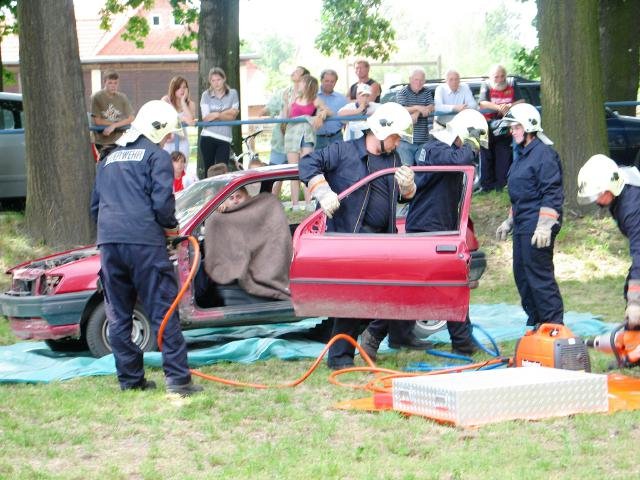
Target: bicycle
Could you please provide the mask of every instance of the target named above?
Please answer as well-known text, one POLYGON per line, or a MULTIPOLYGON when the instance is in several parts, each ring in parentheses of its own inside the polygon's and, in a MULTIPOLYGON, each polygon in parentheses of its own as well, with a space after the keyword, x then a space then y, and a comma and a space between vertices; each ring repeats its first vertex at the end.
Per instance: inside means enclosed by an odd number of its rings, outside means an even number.
POLYGON ((251 162, 255 160, 260 160, 259 155, 254 149, 251 140, 264 131, 261 129, 245 137, 243 137, 241 141, 244 146, 243 151, 239 156, 232 149, 230 153, 230 163, 234 165, 237 170, 248 170, 251 162))

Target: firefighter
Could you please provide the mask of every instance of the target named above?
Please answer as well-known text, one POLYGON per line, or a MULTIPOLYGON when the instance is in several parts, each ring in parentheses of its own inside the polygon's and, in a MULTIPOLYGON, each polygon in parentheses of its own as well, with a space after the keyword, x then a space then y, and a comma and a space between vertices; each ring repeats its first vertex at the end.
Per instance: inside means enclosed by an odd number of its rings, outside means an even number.
MULTIPOLYGON (((424 173, 416 175, 417 191, 409 206, 405 227, 407 233, 420 232, 449 231, 458 229, 458 209, 463 187, 461 175, 456 173, 424 173)), ((475 110, 464 110, 456 115, 442 130, 431 131, 431 136, 416 154, 416 164, 420 166, 453 165, 473 165, 481 146, 486 149, 488 140, 488 125, 482 114, 475 110)), ((465 322, 447 322, 453 352, 462 355, 471 355, 476 351, 472 338, 470 319, 468 313, 465 322)), ((393 347, 391 331, 392 324, 397 322, 388 322, 389 330, 378 321, 373 321, 362 335, 361 343, 368 355, 375 359, 379 345, 388 331, 390 335, 389 344, 393 347)))
POLYGON ((584 205, 595 202, 601 207, 608 207, 622 234, 628 238, 632 263, 625 281, 624 294, 627 304, 625 312, 625 321, 629 329, 640 328, 640 173, 636 167, 620 167, 610 158, 602 154, 598 154, 591 157, 580 170, 578 176, 578 191, 577 195, 578 203, 584 205))
MULTIPOLYGON (((117 147, 101 159, 98 165, 91 207, 92 214, 97 223, 97 244, 100 250, 101 262, 100 278, 104 289, 105 308, 109 325, 109 338, 114 355, 118 379, 121 390, 144 390, 156 388, 155 382, 146 380, 143 365, 143 352, 131 339, 133 310, 138 297, 149 317, 155 335, 177 292, 177 284, 166 246, 166 237, 177 234, 178 223, 174 214, 173 171, 170 155, 161 148, 172 133, 180 134, 182 130, 178 114, 172 106, 165 102, 154 99, 142 106, 128 131, 117 140, 117 147)), ((179 315, 175 312, 166 325, 163 338, 162 361, 168 391, 185 396, 201 391, 202 387, 192 382, 187 362, 187 347, 180 328, 179 315)))
MULTIPOLYGON (((412 120, 405 108, 394 102, 389 102, 379 107, 366 121, 365 135, 355 140, 334 143, 323 149, 315 151, 302 158, 299 164, 300 179, 307 184, 310 191, 327 216, 327 231, 353 233, 396 233, 395 212, 398 198, 411 199, 415 193, 414 173, 407 167, 402 167, 397 170, 394 177, 389 176, 381 177, 373 181, 370 189, 358 189, 340 202, 336 193, 344 190, 356 182, 374 172, 386 168, 402 166, 400 160, 395 151, 401 139, 412 140, 412 120)), ((354 366, 354 347, 343 339, 330 346, 327 365, 334 370, 354 366)), ((337 318, 334 322, 332 337, 342 332, 356 339, 368 321, 357 319, 337 318)))
POLYGON ((522 306, 528 317, 527 326, 536 326, 543 323, 563 324, 563 301, 554 275, 553 252, 555 238, 561 227, 563 202, 564 198, 561 163, 558 154, 550 147, 553 143, 542 131, 539 111, 530 104, 522 103, 511 107, 500 123, 498 129, 509 128, 519 148, 520 156, 511 166, 508 178, 508 189, 511 205, 509 216, 497 229, 496 236, 499 240, 506 240, 509 233, 513 232, 513 265, 514 277, 521 299, 522 306))

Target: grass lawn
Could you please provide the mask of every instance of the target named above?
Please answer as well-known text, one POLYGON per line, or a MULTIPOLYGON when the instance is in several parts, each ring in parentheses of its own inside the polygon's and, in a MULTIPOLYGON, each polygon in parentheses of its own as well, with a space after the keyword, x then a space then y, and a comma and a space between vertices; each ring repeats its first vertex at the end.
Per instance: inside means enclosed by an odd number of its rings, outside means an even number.
MULTIPOLYGON (((640 439, 640 412, 622 412, 611 415, 583 415, 532 422, 524 421, 507 422, 474 429, 456 429, 416 417, 406 417, 390 412, 376 414, 333 409, 338 401, 365 396, 362 392, 335 387, 327 382, 328 370, 324 365, 296 389, 257 391, 207 384, 205 393, 190 399, 172 398, 161 389, 151 392, 120 392, 114 377, 90 377, 43 385, 0 385, 0 479, 246 479, 598 479, 637 478, 640 468, 633 458, 633 449, 640 439)), ((556 249, 556 272, 567 310, 591 312, 610 322, 620 322, 624 311, 622 288, 629 263, 627 246, 610 217, 566 218, 556 249)), ((481 244, 488 257, 488 266, 479 288, 472 292, 472 303, 519 303, 511 272, 511 242, 496 244, 493 233, 509 209, 506 194, 492 194, 474 198, 473 217, 481 244)), ((312 364, 310 360, 290 361, 271 360, 250 365, 226 363, 203 368, 206 373, 244 381, 273 384, 295 379, 312 364)), ((31 245, 21 232, 22 214, 0 212, 0 269, 47 252, 45 248, 31 245)), ((425 360, 421 352, 404 352, 380 357, 381 367, 401 369, 411 362, 425 360)), ((603 372, 611 359, 603 354, 591 353, 595 371, 603 372)), ((4 319, 0 319, 0 344, 15 342, 4 319)), ((148 376, 163 386, 162 371, 150 368, 148 376)), ((507 355, 513 351, 513 342, 501 346, 507 355)), ((7 279, 1 279, 1 290, 7 287, 7 279)))

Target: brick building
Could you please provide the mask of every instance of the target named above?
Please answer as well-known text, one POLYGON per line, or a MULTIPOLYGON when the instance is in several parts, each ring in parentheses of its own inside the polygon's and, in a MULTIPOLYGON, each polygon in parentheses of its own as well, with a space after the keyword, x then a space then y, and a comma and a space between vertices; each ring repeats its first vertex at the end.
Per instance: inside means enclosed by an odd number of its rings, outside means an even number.
MULTIPOLYGON (((89 100, 92 93, 102 88, 102 78, 105 71, 113 69, 120 74, 120 90, 127 95, 136 110, 148 100, 159 99, 166 94, 170 79, 177 74, 185 77, 189 83, 192 99, 199 104, 197 53, 181 52, 169 46, 173 40, 184 32, 185 26, 175 24, 169 0, 156 0, 153 8, 148 11, 139 9, 136 13, 147 18, 151 29, 144 41, 144 49, 139 49, 132 43, 120 38, 129 17, 121 15, 113 18, 111 31, 106 32, 100 29, 99 9, 103 6, 103 0, 76 0, 74 3, 81 65, 82 65, 86 104, 89 111, 89 100)), ((265 77, 251 60, 255 55, 241 55, 240 64, 242 119, 251 118, 250 113, 265 103, 265 77)), ((18 80, 17 85, 7 86, 6 91, 20 92, 18 46, 18 36, 9 36, 2 41, 2 58, 5 67, 15 73, 18 80)))

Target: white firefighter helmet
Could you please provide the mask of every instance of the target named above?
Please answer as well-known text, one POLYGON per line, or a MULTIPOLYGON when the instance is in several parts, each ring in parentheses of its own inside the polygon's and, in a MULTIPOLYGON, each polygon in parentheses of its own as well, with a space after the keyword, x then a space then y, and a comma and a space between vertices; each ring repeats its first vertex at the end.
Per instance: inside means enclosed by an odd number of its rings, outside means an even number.
POLYGON ((173 106, 166 102, 161 100, 153 100, 144 104, 139 110, 129 129, 115 142, 123 146, 136 140, 140 135, 144 135, 152 142, 158 144, 167 134, 174 133, 181 135, 183 131, 179 115, 173 106))
POLYGON ((553 143, 543 132, 541 125, 541 119, 539 111, 533 105, 526 103, 521 103, 515 105, 507 112, 498 125, 498 129, 516 124, 520 124, 526 133, 536 133, 537 137, 544 143, 551 146, 553 143))
POLYGON ((436 130, 432 130, 431 133, 435 138, 451 146, 458 137, 463 141, 475 130, 479 135, 478 139, 480 144, 483 148, 488 148, 488 125, 486 119, 479 111, 472 109, 465 109, 455 115, 453 119, 447 123, 445 129, 436 130))
POLYGON ((618 165, 613 160, 603 154, 598 154, 591 157, 583 166, 579 171, 577 179, 578 183, 577 200, 580 205, 584 205, 595 202, 601 194, 610 191, 614 196, 618 196, 621 192, 625 184, 624 178, 619 169, 618 165))
POLYGON ((402 140, 413 143, 413 124, 411 116, 405 108, 399 104, 394 102, 389 102, 381 105, 375 111, 366 121, 367 126, 378 140, 383 141, 391 135, 396 134, 400 136, 402 140))

